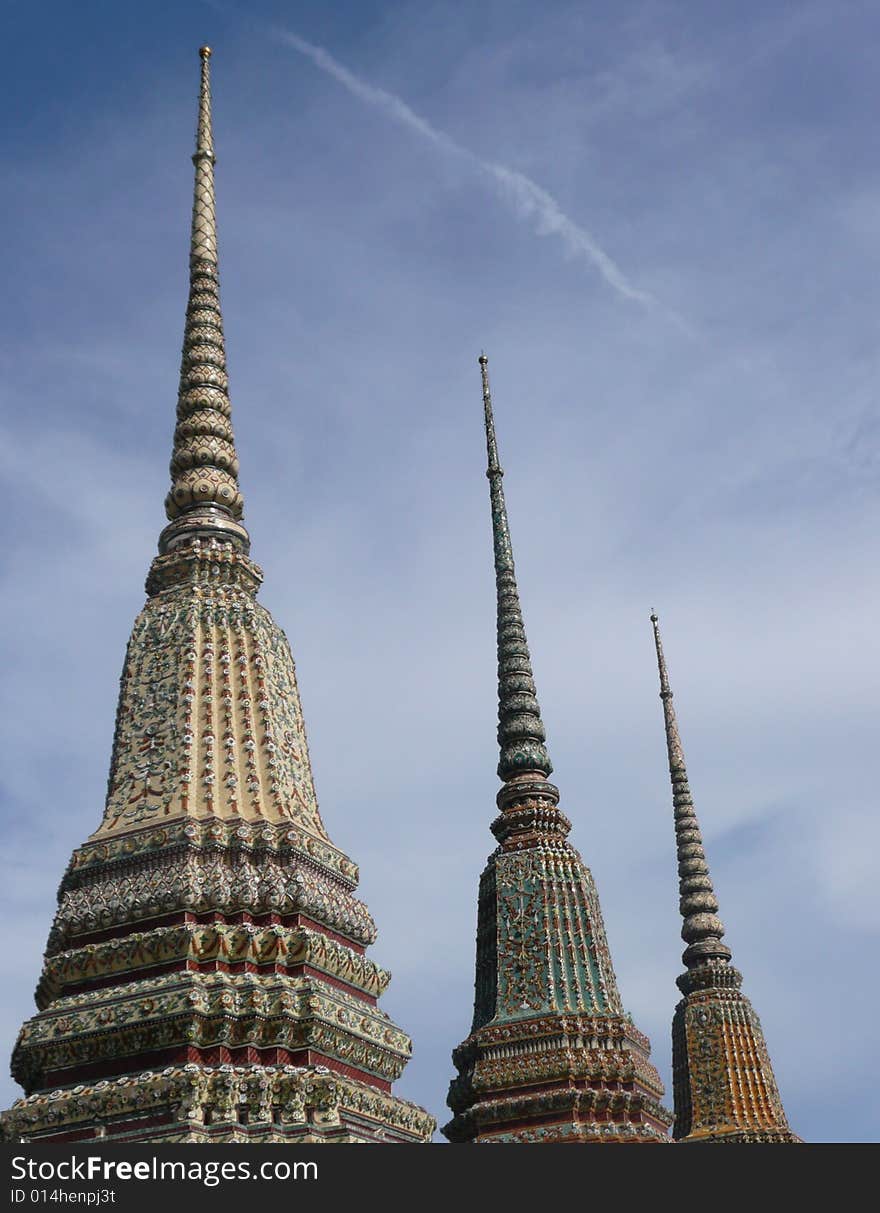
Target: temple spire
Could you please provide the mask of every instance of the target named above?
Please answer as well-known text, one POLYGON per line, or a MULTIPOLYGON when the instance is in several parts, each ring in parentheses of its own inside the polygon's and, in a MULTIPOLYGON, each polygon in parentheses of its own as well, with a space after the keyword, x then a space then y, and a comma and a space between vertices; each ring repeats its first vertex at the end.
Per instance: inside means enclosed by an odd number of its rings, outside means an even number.
POLYGON ((229 414, 218 290, 208 47, 202 48, 189 291, 169 518, 147 578, 147 599, 132 628, 123 666, 103 821, 72 857, 62 881, 33 1014, 21 1028, 11 1067, 26 1096, 0 1115, 0 1140, 159 1142, 426 1143, 434 1132, 435 1118, 391 1092, 411 1055, 412 1043, 378 1003, 391 976, 366 954, 377 932, 367 906, 357 897, 358 867, 329 837, 319 812, 293 656, 284 633, 256 597, 263 574, 247 553, 229 414))
POLYGON ((717 914, 719 907, 712 884, 699 826, 689 786, 683 750, 674 710, 657 615, 652 612, 651 619, 653 627, 660 682, 660 697, 663 703, 669 768, 672 785, 677 847, 680 899, 680 911, 683 918, 682 936, 687 946, 682 958, 687 967, 691 968, 711 958, 727 962, 731 959, 730 949, 721 941, 726 929, 717 914))
POLYGON ((792 1143, 800 1141, 788 1125, 759 1018, 741 988, 742 974, 730 963, 731 951, 722 941, 724 932, 691 796, 656 613, 652 613, 674 806, 683 940, 688 944, 682 958, 687 969, 676 980, 683 996, 674 1013, 672 1033, 675 1118, 672 1137, 679 1142, 792 1143))
POLYGON ((456 1071, 446 1100, 454 1116, 442 1131, 451 1142, 544 1143, 665 1143, 672 1116, 662 1107, 663 1085, 650 1059, 650 1043, 625 1012, 616 980, 593 876, 568 838, 572 823, 559 806, 560 792, 547 778, 551 771, 518 596, 485 353, 479 355, 482 378, 497 591, 500 788, 495 798, 499 812, 489 826, 498 844, 480 877, 477 918, 474 1011, 470 1034, 452 1054, 456 1071))
POLYGON ((482 380, 492 520, 497 599, 498 713, 498 738, 500 749, 498 775, 505 783, 520 774, 528 772, 549 776, 553 769, 545 742, 546 736, 540 712, 525 633, 516 579, 507 513, 502 481, 503 473, 499 460, 488 374, 488 358, 482 353, 479 358, 482 380))
POLYGON ((190 250, 190 278, 173 449, 170 468, 172 484, 164 505, 171 523, 160 537, 160 552, 199 537, 231 538, 246 551, 249 537, 240 522, 244 503, 238 484, 238 458, 234 446, 219 287, 214 175, 215 161, 211 115, 210 48, 204 45, 200 50, 201 72, 195 152, 192 157, 195 168, 190 250))

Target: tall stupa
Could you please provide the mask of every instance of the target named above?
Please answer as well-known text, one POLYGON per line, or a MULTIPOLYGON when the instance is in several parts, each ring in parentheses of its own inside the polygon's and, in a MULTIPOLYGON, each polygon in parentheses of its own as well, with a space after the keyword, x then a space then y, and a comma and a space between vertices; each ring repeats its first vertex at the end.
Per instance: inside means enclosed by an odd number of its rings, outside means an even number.
POLYGON ((63 878, 36 996, 38 1012, 22 1026, 11 1067, 26 1095, 1 1116, 5 1139, 68 1142, 96 1137, 140 1142, 427 1142, 435 1129, 431 1115, 391 1093, 411 1054, 411 1042, 378 1005, 390 975, 366 954, 377 933, 367 907, 355 896, 358 868, 327 834, 318 808, 294 666, 286 636, 255 598, 264 574, 250 558, 232 427, 219 296, 209 47, 202 48, 188 298, 166 525, 146 580, 147 601, 133 628, 122 675, 105 810, 100 826, 74 853, 63 878))
POLYGON ((481 875, 478 904, 474 1013, 470 1033, 452 1055, 458 1074, 450 1085, 448 1102, 454 1116, 442 1131, 453 1143, 667 1144, 671 1116, 661 1103, 664 1088, 650 1057, 650 1043, 626 1012, 617 986, 594 878, 568 837, 572 824, 559 806, 560 792, 549 779, 552 771, 520 606, 485 355, 480 355, 497 596, 499 792, 491 830, 498 844, 481 875))
POLYGON ((674 1139, 679 1143, 792 1144, 802 1141, 789 1128, 760 1021, 742 987, 742 975, 732 964, 732 950, 723 942, 724 932, 690 787, 656 613, 652 613, 674 812, 683 939, 686 945, 682 958, 686 970, 676 980, 682 995, 673 1018, 674 1139))

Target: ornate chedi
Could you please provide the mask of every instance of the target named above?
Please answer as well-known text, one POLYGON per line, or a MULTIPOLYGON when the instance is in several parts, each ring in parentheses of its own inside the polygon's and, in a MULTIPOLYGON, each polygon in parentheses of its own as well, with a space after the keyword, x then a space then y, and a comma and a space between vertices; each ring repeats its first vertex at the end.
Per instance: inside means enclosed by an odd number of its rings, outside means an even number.
POLYGON ((722 941, 724 933, 690 790, 656 614, 652 614, 674 805, 683 939, 687 945, 682 957, 686 970, 676 981, 684 997, 677 1006, 673 1022, 674 1137, 678 1142, 795 1143, 801 1140, 789 1129, 758 1016, 740 988, 743 976, 731 965, 731 951, 722 941))
POLYGON ((497 446, 485 355, 481 358, 498 607, 499 778, 504 782, 497 798, 499 814, 490 826, 499 844, 480 879, 474 1015, 470 1036, 452 1054, 459 1075, 451 1083, 448 1100, 454 1119, 442 1130, 452 1143, 666 1143, 671 1116, 660 1104, 664 1088, 649 1058, 650 1044, 622 1008, 593 877, 567 839, 571 824, 558 806, 559 791, 548 779, 551 771, 519 601, 497 446))
POLYGON ((255 598, 263 573, 249 558, 230 413, 218 284, 208 47, 202 49, 188 304, 166 526, 147 580, 147 604, 134 625, 122 678, 105 813, 99 829, 74 853, 62 883, 36 999, 39 1012, 22 1026, 11 1068, 27 1094, 1 1118, 5 1137, 70 1141, 97 1136, 130 1141, 351 1141, 426 1142, 435 1128, 430 1115, 390 1093, 411 1054, 411 1042, 377 1005, 390 975, 364 954, 377 935, 367 907, 355 897, 358 869, 329 839, 319 814, 291 652, 284 634, 255 598))

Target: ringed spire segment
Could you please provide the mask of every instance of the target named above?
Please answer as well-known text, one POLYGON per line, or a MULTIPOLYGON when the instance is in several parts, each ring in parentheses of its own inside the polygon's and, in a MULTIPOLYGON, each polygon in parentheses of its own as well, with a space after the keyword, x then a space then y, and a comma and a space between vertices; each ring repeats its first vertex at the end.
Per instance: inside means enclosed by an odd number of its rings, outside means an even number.
POLYGON ((518 592, 506 505, 502 483, 503 473, 499 459, 488 371, 488 359, 483 352, 478 359, 481 370, 488 463, 497 600, 498 711, 499 777, 505 783, 522 774, 539 774, 547 778, 553 769, 546 745, 546 735, 538 703, 518 592))
POLYGON ((682 958, 687 968, 692 968, 710 960, 729 962, 732 951, 721 941, 726 931, 718 914, 719 906, 712 883, 699 825, 689 786, 683 749, 672 701, 673 697, 660 635, 658 617, 653 611, 651 616, 659 671, 660 695, 663 705, 669 769, 672 786, 677 849, 681 914, 683 919, 681 934, 687 946, 682 958))
POLYGON ((243 512, 243 499, 238 482, 239 463, 232 428, 219 283, 214 171, 215 161, 211 105, 210 48, 204 45, 199 52, 201 64, 194 165, 194 185, 189 262, 189 287, 172 458, 170 468, 172 484, 164 505, 170 522, 160 538, 160 552, 196 538, 214 537, 234 542, 245 551, 249 545, 247 532, 240 522, 243 512))

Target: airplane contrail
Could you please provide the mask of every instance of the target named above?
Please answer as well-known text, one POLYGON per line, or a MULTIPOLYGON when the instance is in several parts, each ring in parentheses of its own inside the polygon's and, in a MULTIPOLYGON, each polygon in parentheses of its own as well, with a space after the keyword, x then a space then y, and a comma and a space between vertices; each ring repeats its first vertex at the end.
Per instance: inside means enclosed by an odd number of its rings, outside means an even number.
POLYGON ((314 65, 337 81, 359 100, 382 111, 389 117, 450 155, 468 162, 491 181, 500 197, 512 208, 519 218, 531 222, 538 236, 557 236, 570 256, 579 257, 590 263, 612 289, 625 298, 651 308, 659 306, 655 297, 634 285, 611 257, 603 250, 590 233, 566 215, 554 197, 529 177, 511 168, 479 157, 419 115, 399 97, 358 77, 323 48, 311 43, 289 30, 272 25, 271 32, 275 38, 310 59, 314 65))

